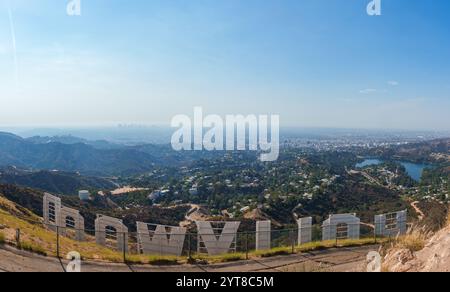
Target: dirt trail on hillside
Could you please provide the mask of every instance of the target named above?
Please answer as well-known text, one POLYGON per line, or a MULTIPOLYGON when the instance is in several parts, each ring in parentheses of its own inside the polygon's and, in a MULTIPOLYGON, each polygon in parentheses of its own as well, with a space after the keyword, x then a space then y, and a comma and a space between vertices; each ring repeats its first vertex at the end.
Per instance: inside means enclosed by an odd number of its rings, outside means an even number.
POLYGON ((209 217, 209 216, 201 206, 196 204, 189 204, 190 208, 191 209, 187 211, 185 215, 185 220, 179 223, 181 227, 186 227, 197 221, 207 221, 209 217))
POLYGON ((422 221, 425 217, 425 215, 423 211, 418 207, 419 201, 416 201, 411 203, 411 206, 419 216, 419 221, 422 221))

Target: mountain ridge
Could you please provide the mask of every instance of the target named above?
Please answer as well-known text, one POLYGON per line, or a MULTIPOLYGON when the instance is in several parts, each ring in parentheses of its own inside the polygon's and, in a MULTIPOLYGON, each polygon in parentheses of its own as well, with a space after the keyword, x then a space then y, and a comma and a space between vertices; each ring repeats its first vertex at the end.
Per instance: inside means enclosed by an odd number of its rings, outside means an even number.
POLYGON ((0 135, 0 166, 14 166, 33 169, 57 170, 73 172, 80 172, 84 174, 100 176, 105 175, 127 175, 139 173, 151 170, 156 163, 162 162, 150 154, 129 147, 117 149, 98 149, 84 143, 66 144, 57 142, 53 142, 42 144, 36 144, 13 134, 2 132, 0 135))
POLYGON ((24 187, 27 187, 53 193, 57 193, 67 195, 77 195, 79 190, 85 189, 90 190, 111 190, 117 187, 117 184, 107 179, 99 177, 82 176, 78 173, 42 170, 36 171, 23 170, 12 167, 0 169, 0 184, 12 184, 24 187))

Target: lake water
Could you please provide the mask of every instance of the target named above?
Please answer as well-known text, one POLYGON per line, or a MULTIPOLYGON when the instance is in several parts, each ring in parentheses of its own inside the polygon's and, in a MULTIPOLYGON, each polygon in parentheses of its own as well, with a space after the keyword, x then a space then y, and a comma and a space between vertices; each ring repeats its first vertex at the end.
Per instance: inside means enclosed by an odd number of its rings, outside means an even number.
MULTIPOLYGON (((403 166, 404 166, 409 176, 415 180, 419 182, 421 179, 424 169, 430 167, 430 165, 423 164, 419 164, 399 161, 398 163, 399 163, 403 166)), ((378 165, 382 164, 385 161, 378 159, 367 159, 362 162, 357 164, 356 167, 359 168, 363 168, 367 166, 378 165)))

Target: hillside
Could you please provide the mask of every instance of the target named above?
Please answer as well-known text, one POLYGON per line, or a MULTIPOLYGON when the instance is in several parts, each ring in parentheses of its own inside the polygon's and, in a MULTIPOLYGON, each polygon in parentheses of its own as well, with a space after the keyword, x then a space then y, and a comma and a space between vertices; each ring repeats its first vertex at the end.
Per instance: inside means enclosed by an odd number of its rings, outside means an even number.
MULTIPOLYGON (((52 256, 56 256, 57 246, 55 233, 46 229, 41 223, 42 219, 27 209, 9 200, 4 197, 0 196, 0 244, 4 241, 19 248, 44 255, 52 256), (16 231, 19 228, 21 232, 20 239, 20 244, 17 244, 16 237, 16 231)), ((121 253, 96 245, 94 238, 88 237, 88 242, 78 242, 68 238, 60 237, 60 253, 64 255, 74 250, 76 250, 82 254, 84 258, 89 259, 101 260, 119 262, 123 259, 121 253)))
POLYGON ((157 145, 147 144, 135 146, 129 146, 114 144, 104 141, 92 141, 70 136, 44 137, 34 137, 26 139, 9 133, 0 132, 0 167, 13 166, 21 168, 39 170, 56 170, 68 172, 79 172, 84 175, 95 176, 130 176, 148 172, 158 167, 172 167, 185 165, 197 160, 223 156, 221 152, 201 152, 197 151, 187 152, 174 151, 169 144, 165 145, 157 145))
POLYGON ((28 188, 23 188, 12 185, 4 185, 0 184, 0 197, 2 197, 13 203, 18 205, 30 211, 39 216, 42 216, 43 212, 43 199, 44 193, 28 188))
POLYGON ((48 192, 69 195, 77 195, 79 190, 83 189, 92 190, 111 190, 117 187, 117 185, 106 179, 95 177, 90 177, 79 175, 78 173, 74 173, 55 171, 32 171, 18 170, 20 169, 9 167, 11 168, 0 169, 0 184, 10 184, 37 189, 48 192))
MULTIPOLYGON (((44 227, 42 223, 42 219, 31 212, 0 195, 0 246, 7 244, 14 248, 1 248, 2 254, 9 263, 7 270, 25 268, 25 261, 32 261, 36 271, 43 271, 42 261, 45 257, 36 258, 28 254, 25 259, 23 255, 8 251, 19 249, 51 257, 56 257, 59 246, 59 256, 64 257, 70 252, 75 251, 81 255, 83 261, 90 261, 90 266, 95 262, 104 264, 109 263, 121 263, 125 260, 123 253, 96 244, 93 234, 87 234, 84 242, 75 241, 65 236, 60 236, 58 246, 56 234, 44 227), (16 237, 16 230, 20 230, 20 242, 16 237)), ((129 253, 125 254, 127 265, 138 264, 140 269, 142 264, 165 266, 164 271, 169 271, 171 265, 175 272, 175 267, 188 270, 199 265, 191 263, 197 262, 206 268, 215 263, 230 263, 230 267, 241 271, 247 267, 249 263, 245 258, 256 259, 251 263, 272 262, 278 262, 280 267, 286 266, 286 262, 291 266, 300 255, 302 265, 305 259, 299 253, 307 252, 311 256, 315 252, 335 247, 335 241, 315 242, 297 246, 292 250, 291 244, 281 247, 266 251, 251 251, 247 254, 243 253, 237 253, 212 256, 194 253, 192 259, 188 260, 186 256, 179 257, 158 255, 138 254, 135 240, 130 240, 128 244, 130 249, 129 253)), ((342 261, 344 265, 351 257, 351 263, 355 264, 355 252, 348 252, 348 248, 359 248, 366 250, 364 246, 373 244, 372 239, 362 239, 360 240, 347 240, 340 243, 341 247, 347 247, 342 253, 347 253, 347 258, 342 261)), ((258 271, 271 270, 269 266, 259 264, 263 269, 259 266, 258 271)), ((115 264, 107 267, 114 269, 115 264)), ((331 253, 337 251, 332 248, 331 253)), ((323 253, 319 258, 323 260, 323 253)), ((340 253, 340 258, 345 254, 340 253)))
POLYGON ((108 142, 109 141, 101 140, 92 141, 77 137, 69 135, 62 135, 60 136, 34 136, 26 139, 26 140, 35 144, 61 143, 62 144, 84 144, 92 146, 98 149, 118 149, 124 147, 120 145, 108 142))
POLYGON ((422 142, 418 143, 414 143, 388 148, 380 148, 374 149, 370 151, 369 155, 376 157, 380 157, 387 160, 392 159, 411 161, 423 163, 450 162, 450 138, 440 139, 429 141, 422 142))
POLYGON ((128 175, 145 172, 152 169, 155 163, 161 163, 161 161, 147 153, 128 147, 117 149, 97 149, 90 145, 81 143, 71 144, 65 144, 53 142, 42 144, 31 142, 18 136, 7 133, 0 133, 0 166, 15 166, 24 168, 54 170, 58 170, 72 172, 79 172, 91 175, 128 175))
MULTIPOLYGON (((315 222, 321 222, 327 219, 329 214, 350 213, 357 213, 363 222, 372 222, 375 215, 387 212, 406 209, 410 209, 407 203, 399 193, 384 187, 368 183, 362 176, 355 176, 345 175, 339 179, 325 192, 317 194, 310 200, 301 200, 299 205, 297 200, 289 200, 285 202, 276 201, 266 212, 272 219, 283 223, 287 223, 293 220, 292 213, 296 213, 300 217, 305 217, 312 216, 315 222)), ((415 212, 409 212, 410 216, 415 212)))
POLYGON ((403 246, 395 247, 390 250, 385 258, 384 266, 386 270, 393 272, 450 272, 450 219, 448 225, 430 238, 426 240, 415 234, 411 234, 405 239, 403 241, 415 242, 414 246, 419 245, 424 246, 415 250, 408 246, 403 246))
MULTIPOLYGON (((9 200, 4 197, 0 196, 0 211, 2 211, 4 216, 6 214, 14 216, 18 218, 22 218, 23 220, 35 223, 41 222, 41 218, 39 217, 29 210, 17 204, 16 204, 9 200)), ((8 226, 3 226, 6 227, 8 226)))
MULTIPOLYGON (((146 206, 130 208, 126 210, 118 206, 107 196, 94 195, 92 201, 86 202, 80 202, 78 198, 73 196, 60 196, 64 205, 79 210, 85 219, 87 229, 94 229, 94 222, 97 214, 108 215, 117 218, 122 218, 131 231, 136 231, 136 221, 148 222, 175 226, 185 219, 185 214, 189 211, 189 207, 184 205, 176 207, 166 208, 155 206, 146 206)), ((0 184, 0 196, 40 216, 43 214, 42 208, 44 193, 40 191, 29 188, 25 188, 13 185, 4 185, 0 184)))

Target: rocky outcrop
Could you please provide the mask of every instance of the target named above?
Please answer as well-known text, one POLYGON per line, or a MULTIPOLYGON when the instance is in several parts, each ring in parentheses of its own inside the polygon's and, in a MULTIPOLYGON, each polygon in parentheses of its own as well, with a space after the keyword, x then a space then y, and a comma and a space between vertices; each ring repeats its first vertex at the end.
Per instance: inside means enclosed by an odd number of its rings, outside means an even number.
POLYGON ((393 249, 389 251, 384 260, 384 266, 386 270, 393 272, 450 272, 450 225, 434 235, 427 243, 423 249, 414 253, 407 249, 393 249))

